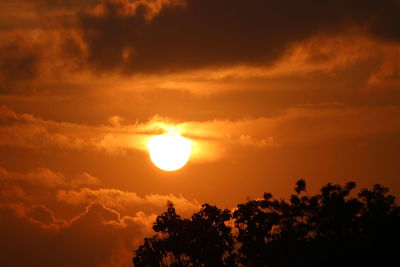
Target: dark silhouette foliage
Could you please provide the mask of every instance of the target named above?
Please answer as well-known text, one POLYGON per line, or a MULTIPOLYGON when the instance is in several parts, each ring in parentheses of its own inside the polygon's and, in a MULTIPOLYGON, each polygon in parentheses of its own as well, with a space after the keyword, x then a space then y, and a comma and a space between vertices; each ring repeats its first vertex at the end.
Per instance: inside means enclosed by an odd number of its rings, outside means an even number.
POLYGON ((135 266, 301 266, 395 266, 399 264, 398 256, 400 237, 400 208, 395 202, 395 197, 388 194, 388 189, 376 184, 372 190, 363 189, 357 196, 350 193, 357 186, 353 181, 342 186, 329 183, 321 188, 321 193, 311 196, 307 193, 305 181, 301 179, 296 183, 295 194, 288 200, 277 200, 269 193, 265 193, 262 199, 252 200, 238 206, 234 211, 225 210, 206 204, 189 219, 185 219, 176 214, 173 204, 169 204, 166 212, 157 217, 153 227, 156 235, 145 239, 143 244, 136 251, 133 261, 135 266))

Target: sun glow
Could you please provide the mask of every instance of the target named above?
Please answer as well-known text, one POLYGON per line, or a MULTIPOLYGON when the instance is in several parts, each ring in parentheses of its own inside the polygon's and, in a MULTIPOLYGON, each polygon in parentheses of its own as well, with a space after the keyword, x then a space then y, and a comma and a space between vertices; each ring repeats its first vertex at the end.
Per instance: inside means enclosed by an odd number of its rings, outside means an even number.
POLYGON ((148 147, 151 160, 157 167, 163 170, 168 171, 174 171, 180 169, 189 161, 191 153, 191 141, 177 134, 172 134, 168 133, 163 135, 156 136, 150 139, 148 143, 148 147))

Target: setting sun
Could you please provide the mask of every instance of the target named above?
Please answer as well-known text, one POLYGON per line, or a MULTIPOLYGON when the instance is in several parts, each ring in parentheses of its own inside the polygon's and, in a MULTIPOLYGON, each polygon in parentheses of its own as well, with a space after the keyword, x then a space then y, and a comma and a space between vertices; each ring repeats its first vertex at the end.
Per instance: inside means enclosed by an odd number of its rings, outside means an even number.
POLYGON ((191 152, 191 141, 179 135, 175 134, 165 134, 151 138, 148 144, 149 151, 150 157, 153 163, 159 168, 165 171, 173 171, 177 170, 181 168, 189 161, 191 152))
POLYGON ((400 0, 328 0, 324 1, 276 0, 0 0, 0 266, 8 266, 74 267, 211 266, 308 266, 392 266, 398 259, 396 242, 400 239, 400 27, 400 0))

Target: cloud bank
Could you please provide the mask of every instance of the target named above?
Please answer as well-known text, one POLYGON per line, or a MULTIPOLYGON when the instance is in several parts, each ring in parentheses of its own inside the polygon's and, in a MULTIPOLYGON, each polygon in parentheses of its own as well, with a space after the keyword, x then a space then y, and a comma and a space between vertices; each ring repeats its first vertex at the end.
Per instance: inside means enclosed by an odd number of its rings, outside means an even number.
POLYGON ((47 169, 39 169, 27 173, 15 172, 0 168, 0 226, 3 234, 0 243, 3 252, 0 261, 1 266, 34 266, 39 264, 45 266, 131 266, 131 259, 133 251, 142 241, 144 237, 152 234, 152 224, 157 214, 164 211, 168 202, 173 202, 179 211, 188 216, 199 208, 199 204, 188 200, 181 196, 153 194, 140 197, 137 193, 102 187, 97 179, 86 173, 78 178, 68 179, 63 174, 47 169), (75 211, 84 210, 69 218, 60 218, 54 214, 63 214, 63 209, 69 209, 75 207, 75 211), (54 198, 59 205, 54 206, 54 198), (55 207, 52 209, 48 208, 48 204, 55 207))

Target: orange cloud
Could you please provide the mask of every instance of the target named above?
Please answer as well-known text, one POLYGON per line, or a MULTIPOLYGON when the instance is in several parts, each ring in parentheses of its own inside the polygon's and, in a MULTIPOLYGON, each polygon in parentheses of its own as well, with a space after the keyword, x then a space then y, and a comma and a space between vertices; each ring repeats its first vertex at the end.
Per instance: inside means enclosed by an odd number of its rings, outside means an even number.
POLYGON ((97 186, 101 183, 97 178, 85 172, 75 177, 71 178, 66 178, 63 174, 59 172, 55 172, 49 169, 43 168, 38 168, 27 173, 15 172, 11 172, 5 169, 0 167, 0 180, 7 181, 23 182, 27 184, 37 185, 42 186, 46 188, 78 188, 84 186, 97 186))
POLYGON ((136 193, 117 189, 105 188, 99 179, 85 172, 79 175, 70 178, 59 172, 55 172, 49 169, 40 168, 27 172, 12 172, 0 167, 0 182, 2 185, 2 190, 0 190, 0 199, 6 202, 23 203, 37 205, 44 202, 55 199, 60 203, 74 206, 83 207, 93 203, 101 203, 108 207, 115 209, 124 214, 141 213, 145 213, 153 216, 162 212, 165 208, 168 202, 174 203, 179 211, 185 215, 189 215, 201 206, 195 201, 190 201, 182 196, 153 194, 149 194, 142 197, 136 193))
MULTIPOLYGON (((195 1, 168 0, 148 1, 107 0, 99 2, 94 0, 80 1, 37 1, 21 0, 20 5, 4 4, 2 11, 8 14, 29 14, 30 23, 22 27, 7 20, 11 28, 0 33, 6 42, 0 45, 0 78, 3 82, 2 90, 14 93, 58 87, 75 81, 80 85, 104 86, 104 82, 114 87, 143 88, 168 88, 189 90, 199 93, 221 91, 238 86, 232 79, 244 79, 325 72, 333 72, 337 69, 344 69, 366 58, 380 57, 388 43, 397 48, 396 25, 392 25, 383 14, 393 17, 391 10, 397 10, 399 6, 391 1, 383 1, 380 12, 366 7, 356 9, 359 20, 355 19, 351 6, 344 6, 331 2, 332 7, 311 5, 309 11, 322 8, 310 16, 316 23, 307 24, 303 20, 291 25, 285 17, 275 12, 286 8, 280 5, 269 6, 267 2, 248 6, 235 0, 230 8, 242 7, 229 16, 225 15, 226 6, 219 2, 204 1, 200 4, 195 1), (230 24, 246 18, 246 22, 238 31, 230 24), (152 42, 166 47, 167 53, 162 49, 153 49, 152 42), (174 32, 176 22, 183 27, 181 32, 174 32), (108 31, 106 25, 114 25, 119 31, 108 31), (259 12, 264 8, 273 14, 269 16, 259 12), (326 19, 323 12, 327 12, 336 19, 326 19), (213 16, 205 12, 204 8, 211 8, 213 16), (182 36, 187 36, 192 42, 181 40, 182 36), (211 21, 200 24, 199 18, 211 21), (108 73, 100 76, 98 70, 108 73), (212 20, 217 26, 210 27, 212 20), (216 80, 225 82, 216 85, 216 80), (219 16, 227 16, 223 21, 219 16), (237 38, 243 34, 246 38, 237 38), (93 80, 102 80, 98 84, 93 80), (371 16, 375 18, 368 23, 371 16), (259 20, 253 20, 259 15, 259 20), (198 18, 191 16, 198 14, 198 18)), ((292 10, 285 10, 284 14, 289 15, 292 10)))
POLYGON ((165 210, 167 202, 171 201, 175 203, 179 211, 188 216, 199 208, 199 203, 187 200, 182 196, 152 194, 140 197, 136 193, 107 188, 98 188, 98 180, 85 173, 77 179, 67 179, 64 174, 45 169, 38 169, 28 173, 13 172, 0 168, 0 226, 3 234, 0 243, 4 255, 0 260, 0 266, 7 266, 13 265, 21 266, 30 265, 33 260, 47 266, 131 266, 132 253, 142 242, 144 237, 152 234, 151 228, 156 215, 165 210), (65 216, 63 210, 67 206, 75 206, 79 209, 85 210, 69 219, 55 216, 65 216), (32 192, 29 188, 33 182, 43 187, 39 192, 32 192), (66 260, 59 261, 67 251, 69 255, 66 260), (60 205, 55 205, 53 198, 57 199, 60 205), (24 249, 24 256, 19 255, 24 249), (49 205, 55 208, 50 209, 49 205), (71 189, 75 187, 80 189, 71 189))
POLYGON ((189 215, 200 207, 199 203, 189 201, 182 196, 166 195, 152 194, 141 197, 135 193, 116 189, 104 188, 98 189, 82 188, 78 190, 60 190, 57 195, 57 200, 70 205, 86 205, 92 202, 97 202, 102 203, 106 206, 125 212, 132 212, 137 211, 144 212, 147 214, 159 214, 164 210, 168 202, 172 202, 183 215, 189 215))
POLYGON ((100 204, 92 204, 88 205, 85 212, 68 221, 57 220, 51 210, 41 206, 36 206, 29 208, 22 205, 2 203, 0 207, 0 226, 4 231, 0 244, 4 253, 0 260, 1 266, 24 266, 32 264, 32 260, 46 266, 111 266, 131 266, 131 258, 132 252, 145 236, 151 233, 151 223, 154 217, 145 217, 142 213, 135 217, 126 216, 122 217, 114 210, 107 208, 100 204), (22 248, 25 255, 20 255, 22 248), (69 257, 64 257, 67 251, 69 257))
POLYGON ((367 86, 376 90, 398 90, 400 87, 400 48, 397 46, 391 46, 386 49, 382 58, 380 67, 378 71, 372 74, 368 81, 367 86))
POLYGON ((62 227, 66 227, 68 223, 64 220, 59 220, 55 218, 53 211, 42 205, 37 205, 30 207, 26 212, 26 218, 30 222, 39 224, 43 229, 58 230, 62 227))
POLYGON ((293 144, 328 141, 334 139, 342 139, 384 133, 398 133, 400 129, 398 121, 400 110, 396 107, 364 107, 356 108, 334 103, 325 105, 313 105, 294 108, 289 108, 286 113, 275 117, 237 120, 192 121, 176 123, 160 117, 155 117, 147 122, 131 124, 121 124, 120 120, 111 126, 92 126, 43 120, 27 114, 18 114, 3 107, 2 112, 3 123, 0 127, 0 142, 4 145, 21 146, 30 148, 63 149, 88 149, 94 151, 113 153, 122 153, 131 149, 147 151, 146 142, 151 136, 163 133, 172 128, 193 141, 193 147, 192 162, 199 162, 218 159, 234 146, 249 146, 263 148, 282 146, 293 144))

